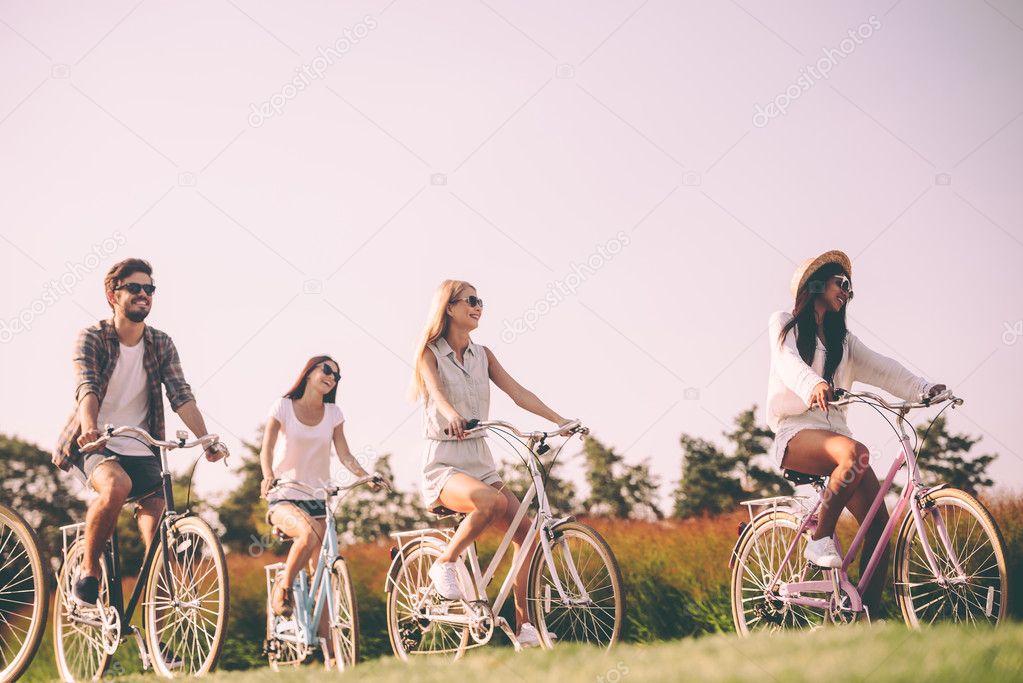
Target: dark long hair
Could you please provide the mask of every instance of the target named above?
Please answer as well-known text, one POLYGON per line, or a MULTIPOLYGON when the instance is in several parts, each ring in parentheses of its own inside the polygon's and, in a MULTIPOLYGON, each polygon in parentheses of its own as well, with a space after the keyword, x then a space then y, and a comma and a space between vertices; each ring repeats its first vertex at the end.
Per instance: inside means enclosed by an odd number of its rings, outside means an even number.
MULTIPOLYGON (((293 400, 301 398, 304 394, 309 375, 316 366, 328 361, 333 362, 340 367, 336 360, 327 355, 319 355, 313 357, 308 360, 298 378, 294 384, 284 396, 293 400)), ((329 392, 324 395, 324 403, 335 403, 337 388, 340 381, 336 381, 334 386, 329 392)))
MULTIPOLYGON (((834 263, 827 263, 816 270, 809 278, 797 295, 792 313, 793 317, 782 329, 778 342, 782 344, 788 333, 795 328, 796 332, 796 346, 803 361, 808 365, 812 365, 816 348, 817 326, 813 304, 817 297, 822 296, 828 280, 835 275, 842 274, 850 276, 841 265, 834 263)), ((843 357, 843 347, 847 332, 846 319, 846 305, 839 312, 829 311, 825 312, 823 322, 825 357, 823 379, 832 384, 834 374, 843 357)))

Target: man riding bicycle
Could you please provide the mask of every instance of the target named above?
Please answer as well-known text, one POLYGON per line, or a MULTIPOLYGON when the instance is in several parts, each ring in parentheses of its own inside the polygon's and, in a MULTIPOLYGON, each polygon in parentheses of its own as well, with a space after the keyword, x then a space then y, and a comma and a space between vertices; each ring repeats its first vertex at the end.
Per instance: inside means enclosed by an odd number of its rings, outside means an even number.
MULTIPOLYGON (((162 384, 172 408, 195 435, 209 434, 190 387, 183 375, 177 350, 170 336, 143 323, 150 312, 155 287, 149 262, 131 257, 114 265, 105 276, 105 293, 114 316, 81 331, 75 347, 73 361, 76 380, 75 397, 77 406, 68 419, 52 457, 53 463, 62 469, 78 468, 98 495, 88 507, 85 524, 85 554, 71 596, 81 606, 95 606, 99 600, 100 556, 115 528, 118 515, 125 502, 134 501, 136 520, 146 548, 151 546, 164 505, 159 451, 128 435, 114 437, 98 448, 83 448, 101 437, 99 425, 134 426, 145 430, 157 440, 165 439, 162 384)), ((219 442, 207 447, 206 458, 214 462, 228 455, 227 448, 219 442)))

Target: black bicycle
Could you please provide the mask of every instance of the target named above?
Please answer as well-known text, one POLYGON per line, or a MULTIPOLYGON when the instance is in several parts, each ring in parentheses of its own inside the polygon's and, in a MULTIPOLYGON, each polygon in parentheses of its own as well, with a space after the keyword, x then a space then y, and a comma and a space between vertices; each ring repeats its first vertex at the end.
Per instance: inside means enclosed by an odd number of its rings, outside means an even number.
POLYGON ((178 431, 175 441, 156 441, 144 429, 106 426, 104 435, 85 449, 102 445, 115 436, 130 434, 160 449, 163 494, 167 505, 159 521, 158 534, 147 553, 126 608, 124 602, 120 562, 116 531, 101 556, 100 599, 96 607, 81 607, 72 598, 73 585, 84 554, 84 523, 63 526, 63 564, 59 575, 54 618, 54 644, 57 667, 64 681, 98 680, 105 673, 119 645, 131 635, 137 643, 144 671, 151 667, 163 677, 206 674, 216 665, 224 640, 229 609, 228 576, 223 550, 217 535, 203 520, 188 511, 176 511, 167 456, 170 450, 201 445, 207 448, 219 440, 214 434, 187 443, 187 432, 178 431), (140 603, 143 610, 143 633, 129 622, 140 603))

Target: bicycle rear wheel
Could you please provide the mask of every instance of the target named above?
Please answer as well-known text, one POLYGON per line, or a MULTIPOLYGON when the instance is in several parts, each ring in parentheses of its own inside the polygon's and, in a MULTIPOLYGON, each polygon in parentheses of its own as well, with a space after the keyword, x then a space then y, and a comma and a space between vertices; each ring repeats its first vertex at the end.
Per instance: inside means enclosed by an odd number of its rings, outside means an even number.
POLYGON ((32 530, 19 514, 0 502, 0 681, 13 681, 23 673, 33 658, 40 644, 47 618, 48 596, 46 576, 38 543, 32 530))
POLYGON ((469 639, 469 630, 467 625, 451 624, 431 619, 426 615, 442 611, 449 615, 465 616, 466 612, 461 602, 439 602, 427 573, 441 551, 432 544, 412 541, 405 546, 401 565, 394 578, 387 596, 387 616, 388 632, 394 654, 400 659, 407 660, 413 656, 431 655, 459 659, 464 655, 469 639))
MULTIPOLYGON (((71 595, 76 575, 84 554, 84 538, 71 544, 67 551, 59 577, 54 604, 54 623, 53 636, 55 660, 60 678, 66 682, 100 680, 112 659, 110 637, 119 638, 119 633, 106 633, 106 629, 96 625, 101 610, 94 608, 81 608, 74 604, 71 595)), ((109 603, 107 566, 101 555, 100 563, 99 601, 106 613, 114 612, 109 603)))
POLYGON ((331 625, 331 636, 335 662, 339 672, 352 667, 358 662, 360 649, 358 611, 356 595, 347 564, 344 559, 340 557, 333 562, 331 574, 331 596, 337 621, 331 625))
POLYGON ((222 547, 218 538, 206 523, 196 517, 182 517, 173 522, 168 532, 167 543, 157 552, 147 580, 144 607, 144 614, 147 642, 154 669, 160 676, 201 675, 210 671, 216 663, 223 643, 228 614, 228 575, 222 547), (170 570, 170 577, 165 569, 165 558, 170 570))
POLYGON ((736 548, 730 585, 733 621, 737 633, 744 636, 758 630, 810 629, 822 626, 827 618, 827 609, 793 604, 780 598, 778 592, 780 583, 825 580, 828 575, 821 569, 802 559, 808 535, 804 533, 800 539, 795 538, 801 521, 790 512, 774 511, 757 517, 746 529, 736 548), (779 575, 779 585, 771 583, 795 539, 796 545, 779 575))
POLYGON ((613 552, 597 531, 581 523, 571 522, 556 526, 551 551, 555 572, 564 594, 564 598, 557 590, 554 579, 541 547, 537 546, 532 558, 528 581, 528 614, 545 648, 551 648, 557 642, 583 642, 609 648, 618 641, 624 619, 625 604, 621 572, 613 552))
POLYGON ((990 514, 978 500, 964 491, 956 489, 941 489, 927 495, 922 512, 926 540, 946 581, 939 583, 928 563, 920 536, 912 515, 907 515, 897 541, 895 565, 896 577, 896 596, 906 623, 911 627, 946 621, 974 624, 998 624, 1008 612, 1008 580, 1003 541, 999 529, 990 514))

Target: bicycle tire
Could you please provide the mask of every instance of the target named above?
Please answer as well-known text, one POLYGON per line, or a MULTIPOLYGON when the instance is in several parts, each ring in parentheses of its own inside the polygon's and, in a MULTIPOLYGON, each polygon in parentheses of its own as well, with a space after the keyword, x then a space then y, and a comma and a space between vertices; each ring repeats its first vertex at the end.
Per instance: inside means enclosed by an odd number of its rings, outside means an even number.
POLYGON ((38 539, 32 529, 20 514, 5 504, 0 502, 0 552, 3 556, 2 569, 0 579, 6 582, 0 587, 0 618, 6 630, 17 632, 14 618, 29 619, 23 640, 11 657, 7 652, 7 646, 11 639, 4 637, 0 641, 4 644, 0 651, 4 663, 0 673, 0 681, 15 681, 22 675, 33 659, 39 647, 45 630, 48 613, 48 586, 38 539), (26 579, 21 577, 26 567, 30 571, 31 587, 22 586, 26 579), (14 606, 25 603, 25 598, 31 600, 29 609, 14 606), (23 548, 24 558, 19 560, 17 547, 23 548), (8 614, 3 607, 10 604, 13 612, 8 614), (23 599, 14 599, 15 595, 23 599))

